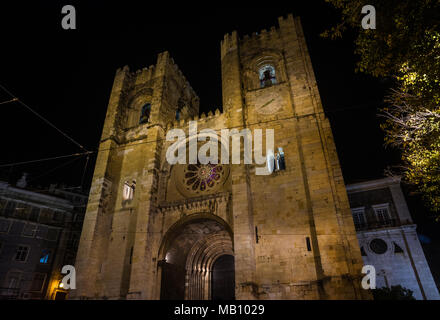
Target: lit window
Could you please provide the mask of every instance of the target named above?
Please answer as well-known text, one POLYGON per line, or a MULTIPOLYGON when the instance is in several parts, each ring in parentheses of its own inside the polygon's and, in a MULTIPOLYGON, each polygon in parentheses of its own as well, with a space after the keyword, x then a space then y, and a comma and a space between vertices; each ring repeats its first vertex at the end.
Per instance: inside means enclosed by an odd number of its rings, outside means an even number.
POLYGON ((29 251, 29 247, 25 246, 18 246, 15 257, 16 262, 17 261, 22 261, 22 262, 26 261, 29 251))
POLYGON ((51 250, 46 250, 45 248, 42 252, 39 262, 43 264, 47 264, 49 261, 51 252, 49 251, 51 250))
POLYGON ((123 200, 132 200, 134 195, 135 185, 136 187, 136 183, 133 179, 131 186, 127 181, 124 182, 123 191, 123 200))
POLYGON ((272 86, 270 85, 276 84, 276 80, 275 69, 272 65, 266 65, 261 68, 260 68, 259 72, 260 86, 263 87, 272 86))
POLYGON ((151 105, 152 104, 148 103, 144 105, 141 110, 141 116, 140 114, 139 124, 147 123, 149 120, 151 109, 151 105))
POLYGON ((364 208, 354 208, 356 209, 352 209, 352 214, 354 222, 356 229, 362 228, 366 226, 365 214, 364 213, 364 208))
POLYGON ((383 204, 385 205, 377 205, 373 206, 374 211, 376 215, 377 221, 382 225, 387 225, 391 223, 388 204, 383 204))

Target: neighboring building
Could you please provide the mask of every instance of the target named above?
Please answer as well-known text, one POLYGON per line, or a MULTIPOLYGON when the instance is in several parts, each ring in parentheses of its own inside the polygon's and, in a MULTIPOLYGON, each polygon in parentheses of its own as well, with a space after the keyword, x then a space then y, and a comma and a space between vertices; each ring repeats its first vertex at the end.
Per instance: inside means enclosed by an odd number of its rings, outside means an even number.
POLYGON ((0 182, 0 299, 64 299, 68 292, 59 287, 62 278, 61 269, 63 265, 73 265, 79 240, 87 198, 85 195, 58 189, 54 185, 46 192, 28 190, 22 178, 17 184, 21 187, 14 187, 5 182, 0 182))
MULTIPOLYGON (((363 263, 330 125, 324 113, 300 21, 291 15, 279 19, 279 27, 242 37, 235 32, 225 35, 221 45, 223 111, 199 115, 199 99, 167 51, 159 54, 156 65, 132 72, 126 66, 116 72, 100 143, 85 220, 76 261, 77 289, 71 293, 79 299, 370 299, 371 295, 360 287, 363 263), (186 134, 180 142, 189 150, 193 144, 203 143, 188 129, 190 120, 197 124, 198 130, 211 129, 218 133, 223 129, 249 129, 256 136, 256 129, 274 129, 277 171, 269 175, 256 175, 256 169, 265 165, 243 164, 243 153, 240 164, 214 164, 215 159, 209 164, 170 164, 166 158, 167 150, 177 140, 167 141, 166 135, 178 132, 186 134)), ((210 136, 210 141, 226 146, 225 142, 210 136)))
POLYGON ((416 299, 440 299, 439 293, 435 283, 416 232, 416 226, 413 222, 400 186, 400 177, 391 177, 382 179, 347 185, 347 191, 360 246, 365 265, 373 265, 376 270, 377 288, 398 285, 413 291, 416 299))

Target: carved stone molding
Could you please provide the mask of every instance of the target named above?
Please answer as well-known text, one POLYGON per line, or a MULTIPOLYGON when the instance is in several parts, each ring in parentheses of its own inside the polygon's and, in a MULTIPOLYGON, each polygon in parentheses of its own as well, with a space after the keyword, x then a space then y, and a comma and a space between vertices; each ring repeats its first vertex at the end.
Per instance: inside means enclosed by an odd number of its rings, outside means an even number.
POLYGON ((230 198, 230 193, 226 192, 227 193, 219 193, 210 195, 206 195, 201 197, 191 198, 186 199, 172 202, 163 202, 158 206, 157 211, 159 213, 163 213, 179 211, 184 215, 188 215, 193 213, 204 212, 208 212, 217 215, 221 215, 226 212, 226 208, 230 198))

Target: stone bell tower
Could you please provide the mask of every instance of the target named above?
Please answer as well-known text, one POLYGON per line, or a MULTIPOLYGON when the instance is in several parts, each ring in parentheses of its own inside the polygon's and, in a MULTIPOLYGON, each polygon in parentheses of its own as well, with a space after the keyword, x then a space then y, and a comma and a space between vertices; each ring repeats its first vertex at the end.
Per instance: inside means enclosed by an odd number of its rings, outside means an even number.
POLYGON ((274 129, 276 150, 281 147, 284 153, 286 168, 266 176, 255 175, 255 166, 231 166, 232 196, 231 204, 234 217, 234 244, 236 295, 242 298, 283 299, 356 299, 369 298, 368 292, 360 288, 362 260, 337 154, 329 122, 323 111, 315 78, 299 18, 290 15, 286 18, 279 18, 279 28, 273 28, 240 38, 235 31, 225 36, 221 44, 223 106, 229 127, 256 129, 274 129))
MULTIPOLYGON (((360 288, 362 260, 329 121, 324 114, 299 18, 279 18, 279 27, 240 38, 235 31, 225 36, 221 44, 223 110, 199 115, 199 102, 197 96, 167 52, 159 54, 156 65, 134 72, 125 67, 116 73, 101 140, 76 262, 77 288, 71 294, 78 299, 356 299, 370 298, 368 292, 360 288), (207 163, 170 164, 165 155, 173 142, 166 136, 175 128, 184 135, 183 144, 200 143, 207 139, 200 139, 188 129, 195 122, 199 132, 205 129, 218 133, 223 129, 274 130, 274 157, 284 155, 283 165, 278 161, 272 174, 259 176, 255 171, 262 165, 243 163, 243 150, 240 164, 207 163)), ((253 148, 265 150, 254 141, 253 148)))
POLYGON ((136 280, 146 267, 143 253, 147 250, 147 231, 152 210, 157 199, 158 173, 160 166, 160 154, 167 124, 178 118, 194 117, 199 111, 199 99, 167 51, 159 54, 155 65, 133 72, 126 66, 116 72, 101 139, 76 263, 78 289, 73 293, 76 298, 118 298, 127 296, 131 280, 136 287, 136 280), (127 185, 135 190, 130 193, 133 198, 124 199, 124 187, 127 185))

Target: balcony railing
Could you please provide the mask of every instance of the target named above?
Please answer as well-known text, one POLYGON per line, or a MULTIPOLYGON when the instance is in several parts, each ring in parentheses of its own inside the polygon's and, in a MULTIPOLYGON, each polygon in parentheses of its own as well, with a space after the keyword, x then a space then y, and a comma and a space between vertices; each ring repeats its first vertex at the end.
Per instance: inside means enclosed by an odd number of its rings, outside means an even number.
POLYGON ((359 223, 355 223, 355 227, 357 231, 386 228, 391 227, 395 227, 400 225, 400 222, 396 219, 385 219, 387 220, 379 221, 370 221, 366 223, 361 224, 359 223))

